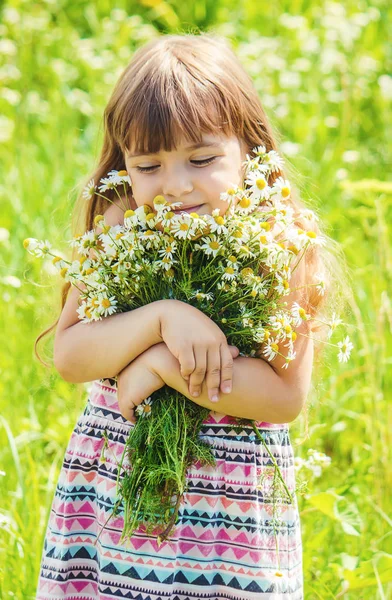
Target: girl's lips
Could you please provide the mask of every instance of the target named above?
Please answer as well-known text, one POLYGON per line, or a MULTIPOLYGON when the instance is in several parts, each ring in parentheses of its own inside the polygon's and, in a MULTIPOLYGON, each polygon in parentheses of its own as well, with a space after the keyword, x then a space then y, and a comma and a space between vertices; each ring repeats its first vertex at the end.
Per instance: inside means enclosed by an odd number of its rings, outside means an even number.
POLYGON ((200 205, 183 208, 180 208, 172 211, 176 213, 185 212, 189 212, 187 213, 193 212, 200 208, 202 205, 202 204, 200 205))

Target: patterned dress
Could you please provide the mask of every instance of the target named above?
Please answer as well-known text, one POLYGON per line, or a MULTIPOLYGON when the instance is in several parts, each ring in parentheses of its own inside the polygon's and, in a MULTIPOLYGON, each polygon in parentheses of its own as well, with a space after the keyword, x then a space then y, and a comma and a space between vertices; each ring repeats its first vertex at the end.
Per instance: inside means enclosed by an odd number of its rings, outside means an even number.
POLYGON ((115 599, 144 600, 303 600, 302 552, 300 522, 295 494, 294 458, 287 424, 255 423, 277 462, 295 502, 284 505, 274 526, 271 499, 260 484, 260 474, 272 464, 269 454, 251 427, 234 430, 235 418, 212 411, 202 425, 199 436, 210 444, 216 460, 216 467, 194 464, 187 471, 187 491, 179 510, 177 523, 169 539, 158 545, 156 536, 146 534, 141 525, 127 542, 119 543, 123 525, 122 513, 108 521, 116 499, 117 462, 122 454, 126 437, 134 425, 120 415, 115 380, 95 380, 89 389, 87 405, 76 425, 67 448, 54 496, 45 537, 36 600, 111 600, 115 599), (109 448, 103 449, 106 435, 109 440, 109 448), (102 461, 102 449, 107 453, 102 461))

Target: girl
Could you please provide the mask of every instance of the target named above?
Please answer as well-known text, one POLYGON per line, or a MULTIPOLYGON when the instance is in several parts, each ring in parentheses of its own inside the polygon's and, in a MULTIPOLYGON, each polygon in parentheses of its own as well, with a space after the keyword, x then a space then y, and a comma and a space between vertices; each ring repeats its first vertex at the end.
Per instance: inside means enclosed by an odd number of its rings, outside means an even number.
MULTIPOLYGON (((297 356, 288 369, 281 368, 285 361, 278 355, 272 362, 239 356, 237 348, 229 346, 220 328, 196 308, 176 300, 162 300, 126 313, 113 315, 88 325, 78 322, 78 289, 64 285, 62 314, 53 326, 40 335, 35 342, 57 325, 54 356, 55 367, 67 382, 92 382, 87 404, 71 436, 55 492, 45 539, 36 600, 121 598, 145 600, 229 599, 234 600, 303 598, 302 552, 299 515, 296 503, 282 506, 277 527, 273 521, 272 499, 259 479, 270 464, 268 455, 250 426, 235 432, 236 417, 254 419, 281 468, 290 492, 295 493, 294 460, 287 424, 299 415, 310 386, 314 346, 306 322, 298 329, 297 356), (161 544, 141 526, 127 543, 119 543, 123 522, 121 515, 106 522, 114 507, 117 466, 127 436, 134 426, 136 408, 150 394, 167 383, 193 401, 211 410, 199 434, 212 446, 217 467, 194 465, 186 472, 188 485, 173 537, 161 544)), ((105 131, 101 158, 92 179, 99 182, 111 169, 126 170, 132 183, 128 196, 119 198, 114 188, 101 189, 112 201, 111 205, 95 190, 78 198, 86 207, 82 230, 93 229, 95 215, 104 213, 107 224, 121 224, 124 210, 150 203, 158 193, 171 203, 183 201, 183 209, 209 214, 218 206, 223 214, 228 206, 219 197, 229 186, 243 183, 243 161, 255 146, 264 145, 267 151, 278 148, 252 82, 225 40, 210 33, 161 36, 138 50, 117 83, 104 113, 105 131)), ((320 271, 322 249, 314 249, 290 281, 290 288, 303 286, 315 270, 320 271)), ((290 305, 294 298, 314 316, 325 298, 303 287, 286 298, 290 305)), ((305 220, 298 225, 319 232, 317 223, 305 220)), ((303 208, 300 200, 291 197, 288 201, 295 209, 303 208)), ((284 171, 273 173, 270 185, 284 171)))

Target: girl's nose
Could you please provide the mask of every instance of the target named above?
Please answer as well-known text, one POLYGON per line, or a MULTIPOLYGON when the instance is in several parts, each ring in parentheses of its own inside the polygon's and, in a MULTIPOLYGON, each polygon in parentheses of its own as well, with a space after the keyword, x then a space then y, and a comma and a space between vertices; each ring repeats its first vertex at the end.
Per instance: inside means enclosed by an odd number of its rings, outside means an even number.
POLYGON ((174 202, 177 198, 181 198, 193 190, 193 185, 191 181, 188 176, 184 173, 170 171, 172 172, 166 176, 166 177, 162 183, 162 195, 169 198, 174 202))

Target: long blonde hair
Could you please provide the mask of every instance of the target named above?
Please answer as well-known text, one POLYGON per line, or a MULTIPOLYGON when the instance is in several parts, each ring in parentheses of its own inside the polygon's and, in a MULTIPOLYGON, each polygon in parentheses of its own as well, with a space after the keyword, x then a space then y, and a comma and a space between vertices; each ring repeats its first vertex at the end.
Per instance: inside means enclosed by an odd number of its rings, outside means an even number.
MULTIPOLYGON (((96 184, 112 170, 125 170, 124 154, 129 149, 130 133, 136 142, 136 152, 148 153, 172 150, 179 135, 195 143, 201 141, 203 132, 237 137, 243 141, 250 155, 255 147, 264 145, 267 151, 279 151, 277 140, 279 136, 268 120, 251 78, 246 72, 226 39, 211 32, 163 35, 149 42, 137 50, 118 80, 104 111, 104 133, 101 154, 96 169, 86 177, 85 186, 92 178, 96 184)), ((315 287, 308 288, 307 307, 313 317, 320 316, 327 307, 339 314, 346 301, 351 302, 351 288, 348 270, 340 247, 315 220, 300 218, 295 221, 303 230, 312 230, 328 239, 325 247, 313 246, 306 254, 306 280, 311 281, 316 273, 322 274, 327 284, 324 295, 320 295, 315 287)), ((103 213, 108 206, 107 200, 94 193, 87 202, 80 192, 76 202, 73 215, 73 235, 93 229, 95 216, 103 213)), ((282 169, 270 175, 270 186, 279 175, 290 180, 292 193, 287 202, 296 210, 308 208, 293 185, 295 177, 292 169, 282 169)), ((37 337, 34 348, 38 359, 43 363, 37 351, 38 341, 56 327, 60 316, 57 320, 37 337)), ((65 281, 61 291, 61 311, 65 304, 71 284, 65 281)), ((117 199, 116 191, 108 189, 105 193, 112 202, 117 199)), ((130 207, 136 206, 130 190, 130 207)), ((311 328, 314 332, 323 325, 311 328)))

